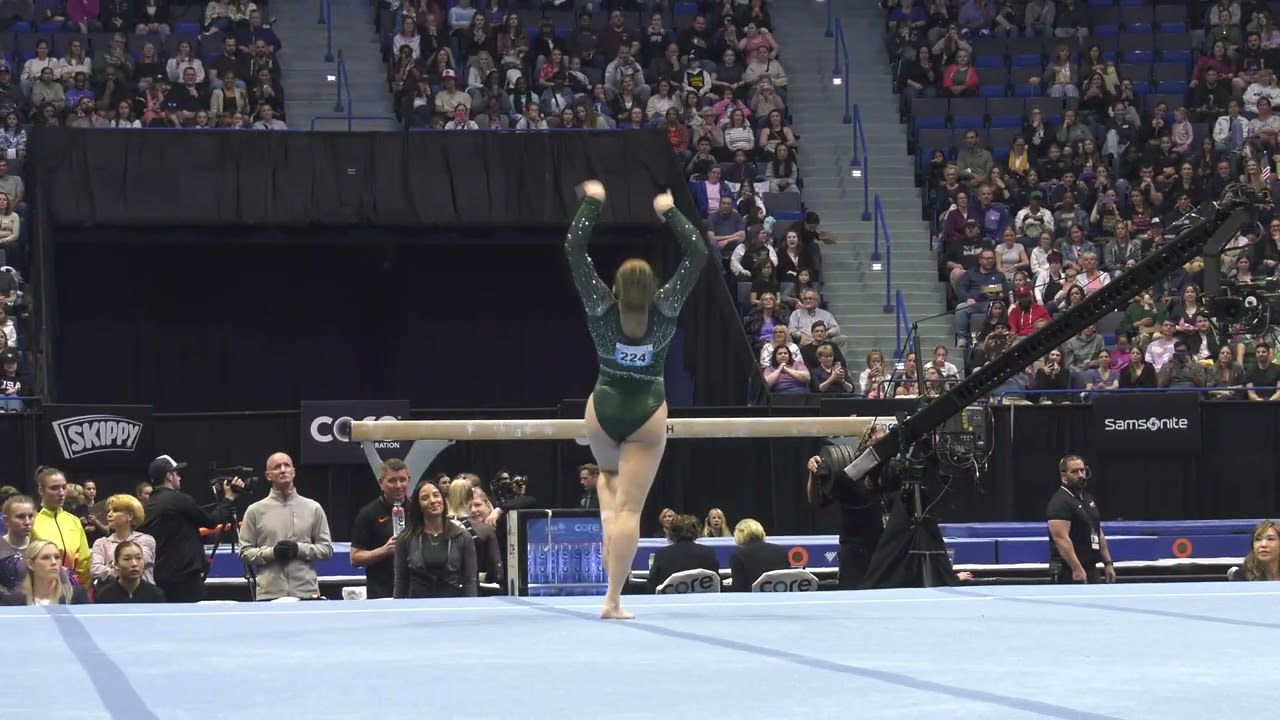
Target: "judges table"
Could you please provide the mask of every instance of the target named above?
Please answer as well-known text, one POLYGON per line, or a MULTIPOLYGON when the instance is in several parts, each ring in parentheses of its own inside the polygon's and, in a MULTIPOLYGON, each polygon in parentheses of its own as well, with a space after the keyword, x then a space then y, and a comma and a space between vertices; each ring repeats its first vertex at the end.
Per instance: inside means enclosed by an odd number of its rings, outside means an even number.
MULTIPOLYGON (((1108 538, 1113 560, 1119 563, 1158 563, 1178 560, 1189 561, 1244 557, 1250 550, 1250 538, 1258 520, 1214 520, 1210 521, 1122 521, 1103 523, 1103 529, 1108 538)), ((943 524, 941 528, 953 564, 963 569, 995 570, 1047 564, 1049 556, 1047 529, 1045 523, 976 523, 972 524, 943 524)), ((832 571, 838 567, 838 540, 836 536, 771 536, 768 541, 788 548, 793 565, 819 571, 832 571)), ((323 582, 359 583, 363 581, 363 571, 350 566, 350 543, 334 543, 334 557, 318 563, 317 570, 323 582)), ((215 585, 244 580, 244 570, 239 560, 224 545, 214 556, 210 579, 215 585)), ((636 575, 646 574, 655 551, 667 544, 663 538, 643 538, 633 566, 636 575)), ((725 572, 729 567, 729 559, 736 547, 731 536, 698 540, 714 549, 725 572)))

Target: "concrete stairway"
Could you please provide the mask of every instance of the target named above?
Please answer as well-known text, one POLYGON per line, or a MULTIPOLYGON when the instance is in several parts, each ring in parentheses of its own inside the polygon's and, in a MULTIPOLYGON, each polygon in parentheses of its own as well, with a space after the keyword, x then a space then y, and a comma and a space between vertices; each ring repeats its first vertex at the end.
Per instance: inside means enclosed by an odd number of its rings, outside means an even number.
MULTIPOLYGON (((844 351, 852 367, 860 371, 867 351, 877 347, 890 354, 896 351, 895 314, 885 312, 885 279, 883 270, 872 270, 873 223, 860 219, 864 208, 862 180, 851 177, 849 165, 855 136, 851 125, 843 124, 844 88, 833 85, 834 41, 824 37, 826 10, 824 2, 794 1, 773 4, 772 13, 788 79, 788 102, 800 140, 800 159, 806 207, 822 216, 821 227, 838 235, 838 245, 824 247, 825 297, 849 342, 844 351)), ((912 158, 906 154, 905 128, 898 122, 897 101, 883 48, 881 30, 884 24, 877 3, 860 0, 830 0, 834 14, 841 16, 851 60, 850 100, 858 105, 870 153, 869 176, 871 195, 880 194, 892 245, 892 284, 903 292, 908 314, 914 319, 943 311, 945 301, 944 288, 937 278, 935 257, 929 248, 928 225, 920 220, 920 191, 914 186, 912 158)), ((954 343, 949 317, 920 324, 920 348, 954 343)))
MULTIPOLYGON (((341 49, 346 63, 353 98, 344 98, 344 113, 348 102, 359 116, 392 116, 392 103, 385 81, 386 70, 382 61, 372 22, 372 10, 363 0, 336 0, 331 3, 332 15, 328 25, 317 22, 321 12, 318 0, 280 0, 271 6, 277 22, 273 26, 284 48, 282 84, 284 88, 289 128, 296 130, 309 130, 314 117, 341 114, 334 111, 338 83, 336 56, 341 49), (335 62, 326 62, 327 34, 331 28, 335 62)), ((359 131, 387 131, 400 129, 391 121, 355 121, 351 129, 359 131)), ((315 125, 317 130, 346 130, 346 121, 322 120, 315 125)))

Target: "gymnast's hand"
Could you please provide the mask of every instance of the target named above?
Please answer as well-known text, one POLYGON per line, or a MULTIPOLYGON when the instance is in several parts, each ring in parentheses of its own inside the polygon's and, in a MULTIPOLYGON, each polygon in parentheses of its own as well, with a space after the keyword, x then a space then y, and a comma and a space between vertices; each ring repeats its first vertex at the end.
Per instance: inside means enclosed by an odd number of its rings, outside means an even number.
POLYGON ((816 455, 809 459, 807 465, 807 469, 810 474, 817 474, 822 465, 822 461, 820 457, 816 455))
POLYGON ((606 193, 603 184, 597 180, 587 180, 580 184, 577 189, 580 196, 590 197, 603 203, 606 198, 606 193))

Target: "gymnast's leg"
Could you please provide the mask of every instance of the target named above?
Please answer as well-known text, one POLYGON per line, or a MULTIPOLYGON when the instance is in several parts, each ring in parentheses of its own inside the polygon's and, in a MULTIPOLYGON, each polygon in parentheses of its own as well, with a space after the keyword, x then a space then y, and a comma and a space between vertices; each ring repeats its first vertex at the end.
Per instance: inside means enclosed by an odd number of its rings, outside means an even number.
POLYGON ((664 402, 644 425, 620 444, 616 472, 607 474, 602 466, 599 484, 605 488, 601 493, 602 523, 605 534, 604 550, 608 575, 608 589, 601 617, 605 619, 630 619, 635 616, 621 609, 621 592, 628 577, 637 551, 640 531, 640 517, 663 456, 666 440, 667 407, 664 402), (606 496, 611 507, 608 521, 603 521, 606 496))
MULTIPOLYGON (((595 412, 595 393, 588 397, 585 415, 585 420, 588 442, 595 460, 600 469, 597 485, 603 536, 602 564, 610 581, 614 575, 610 568, 609 539, 615 516, 616 500, 616 485, 614 481, 618 473, 621 446, 602 429, 595 412)), ((629 576, 629 567, 622 570, 629 576)))

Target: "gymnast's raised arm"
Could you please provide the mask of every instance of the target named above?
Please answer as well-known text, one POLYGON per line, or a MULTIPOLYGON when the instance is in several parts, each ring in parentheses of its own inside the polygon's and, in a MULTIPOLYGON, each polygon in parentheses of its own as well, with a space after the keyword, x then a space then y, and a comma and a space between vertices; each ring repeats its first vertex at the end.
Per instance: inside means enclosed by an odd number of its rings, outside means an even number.
POLYGON ((610 290, 601 279, 596 271, 587 251, 587 247, 593 227, 598 218, 602 205, 600 200, 590 196, 585 196, 566 235, 565 250, 574 283, 588 315, 594 317, 602 316, 614 301, 610 290))
POLYGON ((669 317, 677 317, 683 305, 697 283, 708 255, 708 250, 706 241, 690 221, 675 206, 663 211, 662 216, 671 228, 681 247, 683 257, 673 276, 658 292, 655 299, 655 305, 660 312, 669 317))

